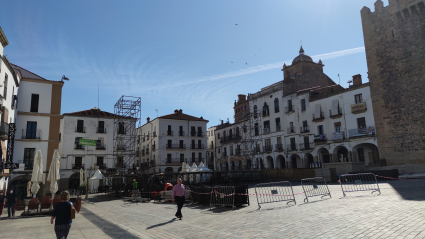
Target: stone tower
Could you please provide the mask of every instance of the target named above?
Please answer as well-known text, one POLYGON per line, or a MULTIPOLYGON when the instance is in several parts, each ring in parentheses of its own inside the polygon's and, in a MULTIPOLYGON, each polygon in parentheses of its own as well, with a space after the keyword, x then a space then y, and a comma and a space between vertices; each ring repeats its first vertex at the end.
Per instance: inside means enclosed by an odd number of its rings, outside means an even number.
POLYGON ((425 27, 425 7, 424 0, 389 0, 389 5, 384 7, 382 0, 378 0, 375 4, 374 13, 367 6, 361 10, 361 14, 369 78, 374 114, 378 145, 381 159, 385 157, 387 165, 420 164, 425 164, 425 27))

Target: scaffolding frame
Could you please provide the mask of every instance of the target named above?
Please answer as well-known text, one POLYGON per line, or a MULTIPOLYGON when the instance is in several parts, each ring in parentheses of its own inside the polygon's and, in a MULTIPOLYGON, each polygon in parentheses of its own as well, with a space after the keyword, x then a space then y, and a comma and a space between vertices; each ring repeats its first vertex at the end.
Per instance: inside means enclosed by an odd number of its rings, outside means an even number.
POLYGON ((135 162, 136 149, 137 137, 136 128, 140 127, 141 119, 141 97, 127 96, 123 95, 114 105, 114 127, 113 150, 113 155, 116 169, 121 172, 128 171, 133 166, 135 162))
MULTIPOLYGON (((260 112, 250 111, 242 116, 242 120, 238 122, 242 129, 240 144, 241 146, 241 156, 245 157, 249 157, 251 161, 251 167, 254 166, 254 168, 258 168, 261 166, 254 163, 256 158, 262 158, 264 166, 264 160, 262 156, 263 155, 262 148, 263 141, 262 138, 262 118, 260 112)), ((261 160, 259 163, 261 164, 261 160)))

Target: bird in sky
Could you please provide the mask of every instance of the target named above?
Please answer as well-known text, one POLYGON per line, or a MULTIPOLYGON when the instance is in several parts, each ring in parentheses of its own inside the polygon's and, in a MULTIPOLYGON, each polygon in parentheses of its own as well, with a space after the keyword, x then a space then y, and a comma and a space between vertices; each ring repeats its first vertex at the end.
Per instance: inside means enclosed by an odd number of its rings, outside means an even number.
POLYGON ((233 61, 230 62, 233 63, 233 61))
POLYGON ((247 66, 247 63, 246 64, 247 66))
POLYGON ((239 24, 234 24, 237 25, 239 24))

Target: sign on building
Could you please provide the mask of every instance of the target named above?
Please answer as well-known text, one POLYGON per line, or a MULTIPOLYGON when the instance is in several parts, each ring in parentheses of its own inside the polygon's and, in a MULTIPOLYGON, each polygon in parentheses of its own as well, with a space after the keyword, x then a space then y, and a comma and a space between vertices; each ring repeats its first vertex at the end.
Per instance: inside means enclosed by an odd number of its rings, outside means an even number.
POLYGON ((361 103, 353 105, 351 105, 351 111, 352 113, 356 112, 365 111, 366 109, 366 103, 364 102, 361 103))
POLYGON ((8 139, 7 150, 6 161, 4 164, 4 168, 7 169, 15 169, 19 167, 19 165, 13 163, 13 159, 14 143, 15 134, 16 130, 16 126, 15 123, 10 123, 9 126, 8 139))
POLYGON ((85 139, 81 138, 79 140, 79 145, 94 146, 96 146, 98 141, 98 140, 85 139))

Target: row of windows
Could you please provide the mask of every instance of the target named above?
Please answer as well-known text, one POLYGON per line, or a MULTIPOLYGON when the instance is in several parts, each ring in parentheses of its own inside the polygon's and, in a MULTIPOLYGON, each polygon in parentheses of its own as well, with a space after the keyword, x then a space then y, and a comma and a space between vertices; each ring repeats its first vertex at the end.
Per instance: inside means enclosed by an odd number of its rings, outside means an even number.
POLYGON ((236 113, 238 113, 245 110, 248 110, 248 106, 246 104, 245 106, 241 106, 241 107, 236 109, 236 113))
POLYGON ((173 158, 172 154, 167 154, 167 159, 166 163, 175 163, 192 162, 201 162, 206 159, 204 157, 203 159, 202 153, 198 153, 196 156, 196 153, 192 153, 190 159, 185 158, 185 154, 179 154, 179 157, 177 158, 173 158), (199 157, 196 157, 197 156, 199 157))

